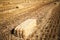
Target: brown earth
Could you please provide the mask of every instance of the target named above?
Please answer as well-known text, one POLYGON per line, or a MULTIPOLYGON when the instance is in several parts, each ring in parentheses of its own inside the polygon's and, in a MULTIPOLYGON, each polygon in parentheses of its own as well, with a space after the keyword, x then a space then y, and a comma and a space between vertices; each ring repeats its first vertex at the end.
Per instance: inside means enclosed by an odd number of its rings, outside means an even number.
POLYGON ((60 31, 59 33, 60 29, 60 1, 54 0, 44 0, 46 1, 42 0, 42 3, 41 0, 37 1, 33 1, 29 2, 30 1, 26 2, 23 0, 22 1, 22 2, 18 0, 16 3, 16 0, 11 1, 13 0, 8 1, 10 0, 4 0, 6 1, 3 0, 1 1, 0 2, 0 40, 60 40, 60 31), (18 36, 19 32, 18 34, 19 31, 18 31, 15 33, 13 32, 17 31, 14 29, 24 21, 28 19, 32 19, 30 18, 34 19, 33 18, 37 19, 37 27, 36 25, 37 30, 31 35, 29 37, 25 38, 23 34, 18 36))

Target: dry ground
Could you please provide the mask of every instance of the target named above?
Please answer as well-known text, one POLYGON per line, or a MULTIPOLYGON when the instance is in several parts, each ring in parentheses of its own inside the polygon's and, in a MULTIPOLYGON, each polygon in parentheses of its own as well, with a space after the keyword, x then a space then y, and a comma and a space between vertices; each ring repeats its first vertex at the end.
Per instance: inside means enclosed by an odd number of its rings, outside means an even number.
MULTIPOLYGON (((44 0, 46 1, 42 0, 41 2, 41 0, 35 1, 30 2, 32 1, 27 1, 25 2, 24 0, 15 2, 17 1, 13 0, 15 1, 9 0, 11 1, 5 0, 6 1, 3 0, 1 1, 0 2, 0 40, 59 40, 60 39, 59 36, 60 22, 60 1, 52 0, 44 0), (18 37, 19 32, 18 34, 19 31, 18 30, 16 35, 16 33, 13 33, 17 30, 13 30, 24 21, 28 19, 37 19, 37 27, 36 25, 37 30, 32 34, 26 38, 25 39, 24 35, 19 35, 18 37)), ((33 29, 32 31, 34 31, 33 29)))

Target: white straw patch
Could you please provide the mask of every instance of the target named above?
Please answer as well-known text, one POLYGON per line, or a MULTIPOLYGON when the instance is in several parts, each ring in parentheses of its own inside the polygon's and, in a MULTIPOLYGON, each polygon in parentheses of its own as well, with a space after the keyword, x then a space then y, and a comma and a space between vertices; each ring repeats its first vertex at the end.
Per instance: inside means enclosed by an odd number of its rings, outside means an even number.
POLYGON ((24 37, 27 37, 33 33, 36 29, 36 24, 37 26, 36 21, 36 19, 27 19, 27 20, 23 22, 14 29, 17 30, 24 30, 24 33, 22 33, 26 36, 24 37))

